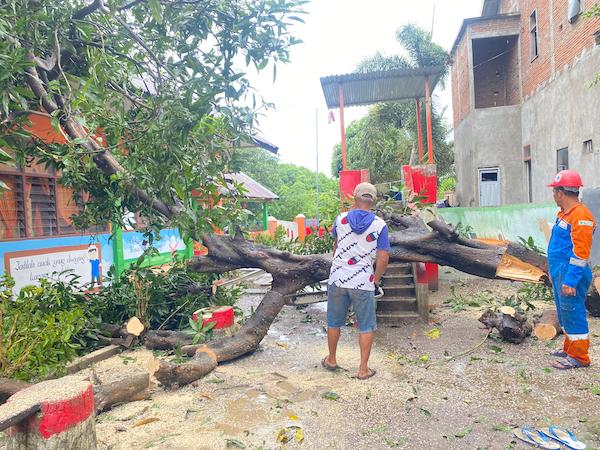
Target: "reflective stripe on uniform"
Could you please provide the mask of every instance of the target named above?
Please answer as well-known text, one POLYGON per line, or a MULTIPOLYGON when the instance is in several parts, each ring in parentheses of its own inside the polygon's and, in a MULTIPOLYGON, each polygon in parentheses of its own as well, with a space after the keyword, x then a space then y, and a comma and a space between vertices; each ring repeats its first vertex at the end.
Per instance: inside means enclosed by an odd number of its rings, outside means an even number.
POLYGON ((585 260, 573 257, 572 256, 569 260, 569 264, 571 264, 580 267, 586 267, 587 263, 587 261, 585 260))
POLYGON ((588 340, 589 338, 589 333, 584 333, 586 334, 569 334, 565 335, 569 338, 570 341, 584 340, 588 340))

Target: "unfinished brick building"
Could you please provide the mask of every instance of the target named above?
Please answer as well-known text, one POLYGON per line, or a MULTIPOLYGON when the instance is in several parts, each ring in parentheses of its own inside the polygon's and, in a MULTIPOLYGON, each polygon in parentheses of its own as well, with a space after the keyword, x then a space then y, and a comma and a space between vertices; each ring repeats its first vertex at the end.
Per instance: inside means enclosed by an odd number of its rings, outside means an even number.
POLYGON ((580 171, 587 186, 600 186, 600 85, 590 86, 600 71, 600 18, 586 18, 583 13, 591 8, 597 0, 485 0, 481 16, 464 20, 452 49, 452 87, 458 200, 461 206, 482 206, 549 201, 552 194, 546 186, 556 172, 566 167, 580 171))

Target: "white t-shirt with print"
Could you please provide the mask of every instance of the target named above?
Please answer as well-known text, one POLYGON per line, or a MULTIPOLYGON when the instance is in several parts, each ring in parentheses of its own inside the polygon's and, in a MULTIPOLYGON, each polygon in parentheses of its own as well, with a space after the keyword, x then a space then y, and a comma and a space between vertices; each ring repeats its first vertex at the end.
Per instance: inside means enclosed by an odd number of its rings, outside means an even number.
POLYGON ((338 287, 374 291, 374 271, 373 267, 376 257, 378 238, 383 228, 387 226, 384 220, 376 216, 374 220, 362 234, 358 234, 353 231, 347 217, 348 211, 339 215, 334 224, 337 241, 337 245, 332 264, 328 284, 334 284, 338 287))

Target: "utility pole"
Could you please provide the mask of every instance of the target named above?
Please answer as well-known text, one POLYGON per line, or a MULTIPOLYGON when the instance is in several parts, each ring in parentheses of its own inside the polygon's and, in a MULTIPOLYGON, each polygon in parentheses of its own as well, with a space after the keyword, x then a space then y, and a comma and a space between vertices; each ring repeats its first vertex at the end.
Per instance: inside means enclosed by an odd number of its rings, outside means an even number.
POLYGON ((315 142, 316 148, 316 203, 317 221, 320 222, 319 203, 319 145, 318 122, 318 107, 315 110, 315 134, 316 138, 315 142))

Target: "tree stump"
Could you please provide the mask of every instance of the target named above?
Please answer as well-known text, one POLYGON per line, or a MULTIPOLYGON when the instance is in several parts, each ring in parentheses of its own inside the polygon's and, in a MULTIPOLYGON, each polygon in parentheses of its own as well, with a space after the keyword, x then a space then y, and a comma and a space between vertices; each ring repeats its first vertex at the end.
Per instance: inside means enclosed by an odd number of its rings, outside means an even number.
POLYGON ((18 392, 0 407, 0 429, 6 429, 5 433, 7 437, 6 446, 7 450, 96 450, 96 438, 94 416, 94 396, 92 386, 89 382, 76 377, 65 377, 60 379, 41 382, 18 392))

